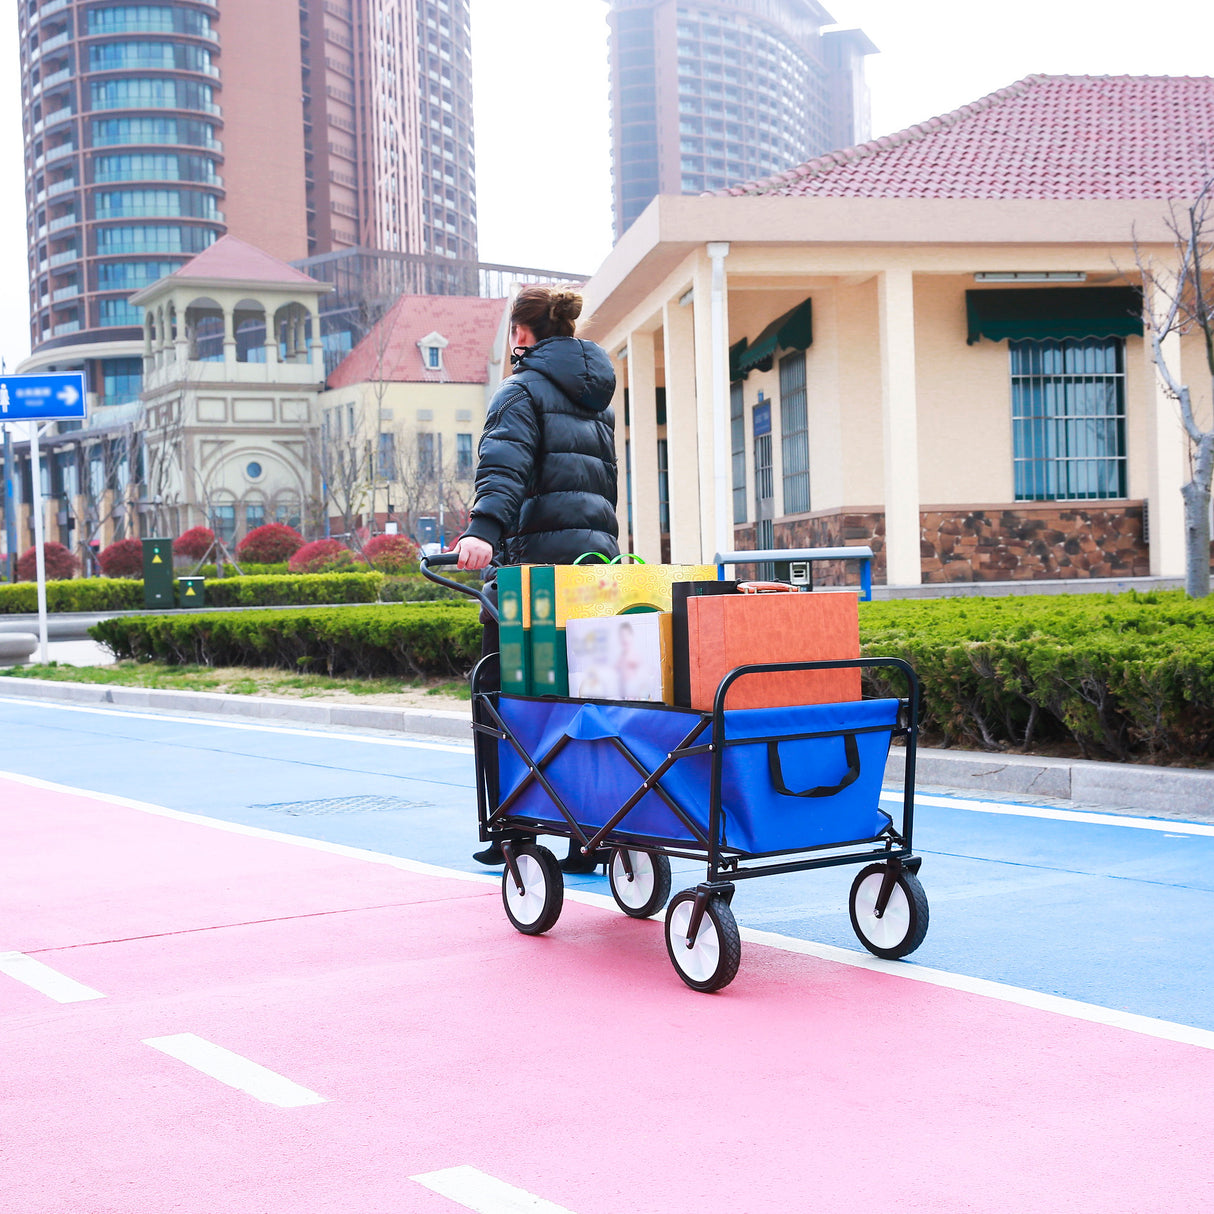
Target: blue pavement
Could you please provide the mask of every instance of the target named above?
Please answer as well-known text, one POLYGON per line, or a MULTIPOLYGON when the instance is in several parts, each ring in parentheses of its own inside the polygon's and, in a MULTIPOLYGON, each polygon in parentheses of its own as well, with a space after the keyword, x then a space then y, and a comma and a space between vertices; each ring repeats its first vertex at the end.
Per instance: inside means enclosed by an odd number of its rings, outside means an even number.
MULTIPOLYGON (((1051 809, 924 796, 916 814, 916 852, 924 857, 920 875, 932 907, 927 941, 907 962, 1202 1028, 1214 1030, 1214 933, 1214 826, 1130 818, 1102 821, 1051 809)), ((454 869, 485 872, 469 858, 476 845, 474 777, 470 745, 266 726, 0 699, 1 770, 260 827, 398 855, 454 869)), ((748 881, 740 886, 733 907, 742 926, 859 951, 847 917, 847 892, 855 869, 843 868, 748 881)), ((676 862, 675 890, 695 883, 703 866, 676 862)), ((604 877, 571 878, 580 887, 607 893, 604 877)))

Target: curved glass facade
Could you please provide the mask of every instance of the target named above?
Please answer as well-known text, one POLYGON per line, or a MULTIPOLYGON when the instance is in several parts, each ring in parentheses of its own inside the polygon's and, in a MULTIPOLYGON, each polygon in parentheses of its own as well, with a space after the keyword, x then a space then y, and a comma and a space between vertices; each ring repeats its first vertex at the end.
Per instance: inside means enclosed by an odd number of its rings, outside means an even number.
POLYGON ((216 53, 215 4, 210 0, 182 0, 150 4, 108 3, 104 0, 41 0, 20 5, 31 276, 31 336, 34 347, 141 338, 141 310, 127 303, 127 295, 175 269, 223 233, 216 53))

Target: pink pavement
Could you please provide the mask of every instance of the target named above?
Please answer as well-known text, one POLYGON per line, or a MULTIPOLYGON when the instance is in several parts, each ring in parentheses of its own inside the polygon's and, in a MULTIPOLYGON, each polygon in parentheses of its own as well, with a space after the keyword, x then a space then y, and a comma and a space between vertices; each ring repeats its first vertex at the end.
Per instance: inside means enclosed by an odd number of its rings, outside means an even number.
POLYGON ((507 924, 494 886, 414 872, 151 814, 89 797, 0 780, 3 805, 0 951, 24 951, 106 997, 63 1005, 0 974, 4 1066, 0 1206, 7 1214, 394 1214, 462 1209, 408 1178, 465 1163, 577 1214, 895 1210, 945 1212, 1162 1214, 1211 1204, 1208 1128, 1214 1115, 1214 1052, 760 946, 746 945, 739 979, 718 996, 693 994, 678 981, 666 958, 661 925, 570 902, 550 936, 523 938, 507 924), (264 1104, 142 1044, 146 1038, 192 1032, 323 1095, 327 1103, 293 1109, 264 1104))

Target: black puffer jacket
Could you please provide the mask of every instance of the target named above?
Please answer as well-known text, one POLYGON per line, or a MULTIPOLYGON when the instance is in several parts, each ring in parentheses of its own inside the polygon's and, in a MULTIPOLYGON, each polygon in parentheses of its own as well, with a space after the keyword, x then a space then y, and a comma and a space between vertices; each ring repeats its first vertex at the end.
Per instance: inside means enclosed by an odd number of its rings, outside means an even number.
POLYGON ((571 337, 549 337, 532 347, 494 394, 479 445, 475 500, 466 534, 485 540, 495 549, 495 564, 568 564, 587 551, 612 557, 618 553, 616 513, 617 477, 613 413, 610 404, 615 388, 614 372, 607 354, 596 344, 571 337))

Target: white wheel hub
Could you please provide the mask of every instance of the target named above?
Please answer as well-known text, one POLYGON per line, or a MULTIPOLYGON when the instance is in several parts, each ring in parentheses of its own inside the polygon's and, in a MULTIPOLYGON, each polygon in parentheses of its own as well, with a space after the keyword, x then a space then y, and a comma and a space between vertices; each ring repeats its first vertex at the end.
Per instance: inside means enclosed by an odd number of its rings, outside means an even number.
POLYGON ((687 945, 688 930, 695 902, 689 899, 677 904, 670 913, 669 926, 671 949, 676 965, 691 979, 698 982, 707 981, 716 971, 720 957, 720 940, 714 923, 710 915, 705 913, 691 949, 687 945))
POLYGON ((508 904, 513 915, 522 923, 535 923, 543 912, 547 891, 546 876, 539 861, 531 854, 524 854, 516 857, 516 863, 523 888, 521 895, 512 876, 507 871, 506 884, 508 904))
POLYGON ((898 947, 909 936, 911 921, 911 907, 904 888, 900 882, 895 883, 883 915, 878 917, 876 911, 876 905, 884 877, 879 873, 873 873, 864 879, 856 889, 854 903, 856 922, 865 938, 879 948, 890 949, 898 947))
POLYGON ((633 872, 630 880, 624 865, 622 852, 616 851, 612 861, 612 882, 614 891, 621 902, 630 908, 641 908, 652 897, 656 883, 656 878, 652 856, 648 852, 631 850, 628 854, 633 872))

